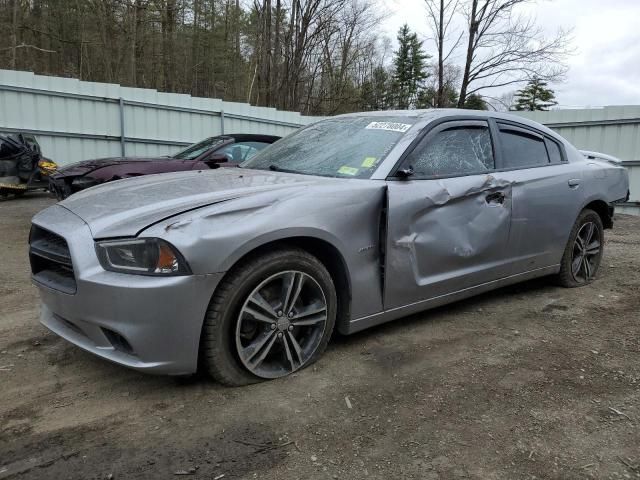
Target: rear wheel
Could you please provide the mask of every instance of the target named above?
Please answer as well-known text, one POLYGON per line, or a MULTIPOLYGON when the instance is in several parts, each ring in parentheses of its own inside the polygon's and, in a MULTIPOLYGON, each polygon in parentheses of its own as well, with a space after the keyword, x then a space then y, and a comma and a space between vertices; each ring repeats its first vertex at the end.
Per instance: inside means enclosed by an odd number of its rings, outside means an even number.
POLYGON ((602 258, 604 242, 604 231, 601 218, 597 213, 589 209, 585 209, 580 214, 573 228, 561 262, 561 269, 558 276, 559 283, 566 287, 576 287, 591 283, 595 277, 602 258))
POLYGON ((201 353, 204 366, 215 379, 227 385, 242 385, 285 376, 311 364, 324 352, 334 327, 336 314, 336 292, 330 275, 322 263, 310 254, 300 249, 282 249, 252 258, 233 270, 218 288, 210 303, 204 322, 201 353))

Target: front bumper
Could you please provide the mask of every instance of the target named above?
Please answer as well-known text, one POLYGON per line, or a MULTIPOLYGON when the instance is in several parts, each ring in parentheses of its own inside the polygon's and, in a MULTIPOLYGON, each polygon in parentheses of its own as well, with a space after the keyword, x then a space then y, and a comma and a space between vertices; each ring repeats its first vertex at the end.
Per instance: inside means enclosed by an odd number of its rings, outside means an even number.
POLYGON ((109 272, 102 269, 95 254, 94 241, 87 225, 78 217, 63 207, 56 205, 37 215, 33 220, 34 224, 64 237, 67 241, 73 265, 77 288, 75 294, 68 294, 34 280, 42 298, 41 322, 52 331, 72 343, 107 360, 139 370, 162 374, 188 374, 196 371, 200 336, 205 312, 212 294, 223 274, 194 275, 170 277, 150 277, 109 272))

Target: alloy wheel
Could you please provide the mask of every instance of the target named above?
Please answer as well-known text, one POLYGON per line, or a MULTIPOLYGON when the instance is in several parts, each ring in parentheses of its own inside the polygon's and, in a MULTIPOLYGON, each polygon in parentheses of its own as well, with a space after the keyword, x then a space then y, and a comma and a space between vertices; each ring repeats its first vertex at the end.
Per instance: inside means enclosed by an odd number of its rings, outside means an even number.
POLYGON ((573 248, 573 254, 571 264, 571 271, 574 279, 580 283, 585 283, 592 279, 595 274, 599 261, 599 256, 601 251, 600 236, 597 225, 593 222, 586 222, 580 228, 576 236, 573 248))
POLYGON ((247 297, 239 313, 236 328, 235 339, 238 356, 243 365, 253 374, 262 378, 276 378, 292 373, 306 364, 312 357, 322 340, 327 321, 327 303, 325 294, 317 281, 309 274, 299 271, 284 271, 271 276, 259 284, 247 297))

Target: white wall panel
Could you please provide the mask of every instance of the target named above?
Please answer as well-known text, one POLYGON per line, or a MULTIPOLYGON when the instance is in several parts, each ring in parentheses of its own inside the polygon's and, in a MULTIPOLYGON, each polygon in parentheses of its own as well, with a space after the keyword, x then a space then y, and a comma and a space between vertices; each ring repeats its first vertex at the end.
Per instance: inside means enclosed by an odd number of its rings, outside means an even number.
POLYGON ((149 89, 140 89, 95 82, 84 82, 73 79, 35 75, 29 72, 0 70, 0 132, 24 131, 36 134, 45 155, 63 165, 85 159, 121 155, 121 137, 124 133, 126 155, 143 156, 165 155, 183 148, 182 144, 221 134, 224 120, 224 133, 257 133, 283 136, 316 119, 302 116, 296 112, 282 112, 275 109, 233 102, 225 102, 219 99, 195 98, 188 95, 164 93, 149 89), (124 131, 121 124, 120 99, 123 100, 124 131), (247 118, 233 118, 238 115, 247 118))

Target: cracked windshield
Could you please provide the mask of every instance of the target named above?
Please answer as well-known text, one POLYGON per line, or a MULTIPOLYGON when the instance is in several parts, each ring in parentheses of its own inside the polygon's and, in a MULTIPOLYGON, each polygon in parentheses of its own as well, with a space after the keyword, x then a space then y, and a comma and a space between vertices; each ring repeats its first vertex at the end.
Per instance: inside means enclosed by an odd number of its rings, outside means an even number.
POLYGON ((253 158, 241 165, 243 168, 268 170, 333 177, 356 178, 370 178, 380 163, 415 122, 418 117, 365 116, 336 118, 325 120, 309 126, 266 148, 253 158))

